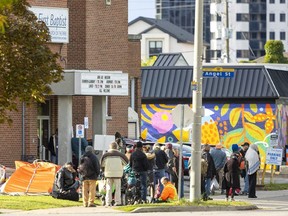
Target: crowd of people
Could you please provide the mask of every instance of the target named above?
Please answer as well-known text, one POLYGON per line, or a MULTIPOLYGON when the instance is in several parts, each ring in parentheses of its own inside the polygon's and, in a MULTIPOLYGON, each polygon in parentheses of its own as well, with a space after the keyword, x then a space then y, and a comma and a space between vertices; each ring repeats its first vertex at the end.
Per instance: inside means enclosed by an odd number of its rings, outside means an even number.
MULTIPOLYGON (((147 203, 147 185, 153 185, 155 193, 153 196, 153 202, 165 202, 184 197, 184 160, 180 158, 179 149, 173 146, 169 143, 163 146, 157 143, 153 145, 143 145, 143 142, 139 141, 133 146, 128 146, 118 133, 115 141, 110 144, 108 151, 103 153, 102 157, 99 161, 93 147, 88 145, 85 149, 85 152, 80 159, 80 163, 77 170, 74 169, 72 163, 66 163, 58 172, 56 176, 54 191, 58 193, 79 191, 80 183, 76 178, 77 172, 82 186, 83 207, 95 207, 96 182, 101 172, 105 179, 105 206, 118 206, 123 204, 121 197, 121 183, 123 180, 124 170, 128 166, 133 173, 138 178, 141 203, 147 203), (180 173, 179 166, 180 160, 182 160, 182 171, 180 173), (182 176, 180 185, 178 181, 180 175, 182 176), (177 188, 179 184, 181 188, 177 188)), ((222 145, 218 144, 212 150, 209 144, 202 145, 201 174, 201 192, 203 200, 212 200, 211 195, 215 194, 215 189, 220 189, 221 193, 226 195, 226 200, 234 201, 234 195, 248 195, 249 198, 257 198, 256 193, 256 174, 260 164, 259 152, 256 144, 243 143, 242 148, 236 144, 232 145, 232 153, 229 159, 226 154, 222 149, 222 145), (243 190, 239 192, 240 188, 240 178, 243 177, 245 184, 243 190), (218 188, 213 187, 215 180, 218 184, 218 188)))

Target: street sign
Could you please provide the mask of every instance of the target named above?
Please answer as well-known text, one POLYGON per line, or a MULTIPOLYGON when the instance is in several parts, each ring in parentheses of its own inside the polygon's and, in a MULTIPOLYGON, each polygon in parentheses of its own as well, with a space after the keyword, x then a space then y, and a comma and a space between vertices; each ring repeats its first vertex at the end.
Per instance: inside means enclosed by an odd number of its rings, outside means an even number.
POLYGON ((181 118, 182 106, 184 106, 183 111, 184 111, 183 116, 183 127, 185 127, 189 126, 192 122, 192 117, 193 113, 191 108, 186 104, 185 105, 179 104, 172 110, 172 118, 173 122, 176 126, 180 128, 181 126, 181 118))
POLYGON ((76 127, 76 138, 84 138, 84 125, 82 124, 77 124, 76 127))
POLYGON ((203 73, 202 76, 208 78, 210 77, 211 78, 217 77, 222 78, 233 78, 235 73, 233 68, 228 68, 217 67, 213 68, 204 68, 202 69, 203 73))
POLYGON ((282 165, 282 157, 283 151, 282 149, 268 148, 267 147, 266 158, 266 164, 281 165, 282 165))
POLYGON ((278 134, 272 134, 270 137, 270 146, 273 147, 278 146, 278 134))

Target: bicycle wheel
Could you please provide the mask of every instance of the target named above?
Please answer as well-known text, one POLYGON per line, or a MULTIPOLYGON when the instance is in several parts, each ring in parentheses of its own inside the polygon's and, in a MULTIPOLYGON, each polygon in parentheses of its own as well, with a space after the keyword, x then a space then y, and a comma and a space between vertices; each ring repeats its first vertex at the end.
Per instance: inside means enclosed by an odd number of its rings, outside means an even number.
POLYGON ((151 203, 154 199, 155 192, 154 187, 154 185, 153 184, 149 184, 147 187, 147 195, 146 200, 147 198, 147 203, 151 203))

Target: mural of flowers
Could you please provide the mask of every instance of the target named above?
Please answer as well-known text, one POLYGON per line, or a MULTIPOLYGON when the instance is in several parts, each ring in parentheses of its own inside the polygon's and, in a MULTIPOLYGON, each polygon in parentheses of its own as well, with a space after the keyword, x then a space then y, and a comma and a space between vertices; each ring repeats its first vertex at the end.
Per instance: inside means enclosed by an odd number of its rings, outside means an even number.
POLYGON ((152 117, 152 125, 158 132, 162 134, 167 132, 173 127, 173 123, 171 114, 166 111, 162 111, 164 112, 159 112, 155 113, 152 117))

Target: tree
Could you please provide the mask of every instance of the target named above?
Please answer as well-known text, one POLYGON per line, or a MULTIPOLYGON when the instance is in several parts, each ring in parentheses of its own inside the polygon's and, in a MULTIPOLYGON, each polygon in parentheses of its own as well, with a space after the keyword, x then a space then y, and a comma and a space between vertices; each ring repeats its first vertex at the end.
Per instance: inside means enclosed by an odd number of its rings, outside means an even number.
POLYGON ((264 63, 288 63, 287 58, 285 58, 283 54, 284 50, 284 46, 282 42, 283 41, 277 40, 268 40, 265 45, 264 47, 266 54, 264 58, 264 63))
POLYGON ((146 67, 151 66, 153 65, 157 58, 157 56, 154 56, 150 57, 148 60, 144 61, 146 60, 142 60, 141 65, 142 67, 146 67))
POLYGON ((6 22, 5 31, 0 36, 0 123, 7 121, 11 123, 12 121, 7 111, 17 111, 17 101, 29 103, 36 102, 44 102, 46 95, 51 93, 51 90, 49 86, 52 82, 59 82, 64 77, 62 76, 63 70, 56 60, 59 58, 59 54, 55 54, 49 49, 48 44, 50 37, 48 29, 45 23, 37 21, 37 17, 32 12, 28 10, 29 5, 26 0, 17 0, 9 7, 4 7, 0 8, 0 14, 7 17, 6 22))
MULTIPOLYGON (((13 2, 17 1, 15 0, 1 0, 0 3, 0 10, 2 11, 6 8, 8 8, 12 6, 13 2)), ((0 32, 3 33, 4 33, 6 24, 7 24, 7 18, 4 14, 0 13, 0 32)))

